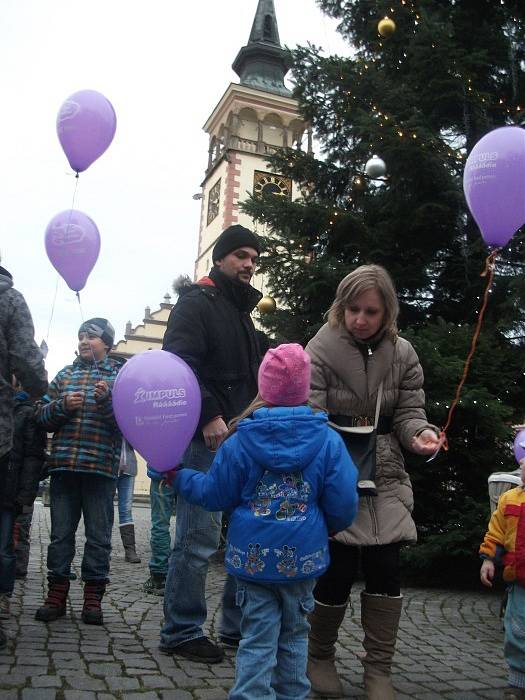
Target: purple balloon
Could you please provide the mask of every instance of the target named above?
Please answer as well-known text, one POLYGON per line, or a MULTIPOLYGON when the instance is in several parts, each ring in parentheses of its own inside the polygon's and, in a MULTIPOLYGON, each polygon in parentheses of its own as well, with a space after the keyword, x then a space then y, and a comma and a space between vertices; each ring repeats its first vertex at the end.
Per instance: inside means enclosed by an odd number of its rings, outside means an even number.
POLYGON ((525 222, 525 130, 514 125, 495 129, 482 138, 473 148, 466 162, 463 181, 464 192, 468 206, 480 229, 485 242, 490 246, 500 247, 506 245, 513 235, 525 222))
POLYGON ((100 251, 100 236, 97 226, 89 216, 77 210, 66 210, 56 215, 48 224, 45 234, 45 246, 49 260, 71 289, 77 292, 84 288, 88 277, 96 262, 100 251))
POLYGON ((517 434, 514 441, 514 452, 516 460, 519 464, 522 459, 525 458, 525 430, 520 430, 517 434))
POLYGON ((190 367, 178 356, 163 350, 145 351, 131 358, 120 370, 113 388, 113 410, 120 429, 124 436, 155 470, 162 472, 171 470, 180 464, 182 457, 194 434, 200 417, 201 403, 200 387, 190 367))
POLYGON ((73 93, 62 105, 57 116, 57 132, 59 140, 72 169, 78 173, 85 170, 106 151, 113 139, 116 128, 116 115, 112 105, 107 98, 98 92, 91 90, 85 90, 73 93))

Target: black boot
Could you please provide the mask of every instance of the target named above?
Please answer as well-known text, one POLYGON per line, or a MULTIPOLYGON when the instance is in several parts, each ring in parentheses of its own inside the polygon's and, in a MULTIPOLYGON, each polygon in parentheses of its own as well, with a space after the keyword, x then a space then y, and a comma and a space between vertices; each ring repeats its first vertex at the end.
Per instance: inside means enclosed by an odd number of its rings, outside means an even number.
POLYGON ((104 581, 86 581, 84 588, 84 601, 82 613, 82 621, 87 624, 98 625, 103 625, 103 615, 101 606, 101 602, 105 592, 106 584, 104 581))
POLYGON ((53 621, 66 614, 66 603, 70 585, 69 579, 58 578, 54 577, 48 577, 48 594, 43 606, 36 611, 35 618, 37 620, 47 622, 53 621))
POLYGON ((129 563, 140 563, 141 560, 137 554, 136 549, 134 523, 130 523, 125 525, 120 526, 120 533, 125 552, 125 561, 129 563))
POLYGON ((7 644, 7 637, 1 625, 0 626, 0 649, 4 649, 7 644))

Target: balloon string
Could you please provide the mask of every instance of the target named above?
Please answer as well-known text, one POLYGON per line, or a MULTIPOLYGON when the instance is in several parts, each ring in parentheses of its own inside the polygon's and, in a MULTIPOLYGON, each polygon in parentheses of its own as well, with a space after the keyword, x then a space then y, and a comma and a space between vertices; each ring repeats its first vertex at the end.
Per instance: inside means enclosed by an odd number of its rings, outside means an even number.
POLYGON ((475 330, 471 343, 470 351, 465 362, 461 379, 456 389, 455 396, 448 413, 446 424, 442 429, 439 436, 442 441, 444 450, 448 450, 448 443, 446 434, 452 422, 453 417, 458 404, 463 387, 467 378, 472 360, 476 351, 485 313, 487 308, 488 302, 494 279, 496 259, 499 253, 498 247, 488 255, 485 262, 485 267, 480 276, 487 277, 487 282, 483 297, 483 300, 475 330))
POLYGON ((58 289, 59 280, 59 276, 57 273, 55 288, 52 303, 50 316, 47 329, 46 340, 45 338, 46 345, 48 345, 51 325, 54 314, 55 307, 58 289))
MULTIPOLYGON (((98 362, 95 357, 91 344, 89 345, 91 352, 93 361, 95 369, 98 374, 101 381, 104 381, 98 365, 98 362)), ((82 322, 82 326, 84 324, 85 320, 80 299, 79 291, 77 290, 76 295, 79 305, 80 313, 82 322)))

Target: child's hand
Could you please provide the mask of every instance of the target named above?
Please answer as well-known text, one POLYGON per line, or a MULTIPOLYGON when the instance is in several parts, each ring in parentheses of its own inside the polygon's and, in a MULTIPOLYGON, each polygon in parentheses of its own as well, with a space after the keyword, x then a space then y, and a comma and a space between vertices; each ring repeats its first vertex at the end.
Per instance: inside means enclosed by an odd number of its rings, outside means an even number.
POLYGON ((107 398, 109 394, 109 386, 107 382, 103 381, 97 381, 94 386, 94 396, 96 401, 101 401, 107 398))
POLYGON ((485 559, 482 564, 480 572, 480 577, 482 584, 488 587, 492 587, 492 581, 494 576, 495 570, 495 566, 493 562, 489 559, 485 559))
POLYGON ((175 468, 171 470, 163 473, 163 479, 169 486, 173 486, 173 483, 177 474, 177 468, 175 468))
POLYGON ((84 392, 80 391, 65 394, 63 401, 64 401, 64 408, 69 412, 74 412, 80 409, 84 402, 84 392))

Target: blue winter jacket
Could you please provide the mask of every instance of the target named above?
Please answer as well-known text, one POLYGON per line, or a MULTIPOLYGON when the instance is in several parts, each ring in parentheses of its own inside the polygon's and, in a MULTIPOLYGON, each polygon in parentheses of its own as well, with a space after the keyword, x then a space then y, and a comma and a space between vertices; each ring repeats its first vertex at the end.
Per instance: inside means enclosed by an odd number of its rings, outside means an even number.
POLYGON ((319 577, 329 565, 328 533, 341 531, 351 524, 356 513, 358 500, 356 489, 357 471, 339 435, 327 425, 327 415, 305 406, 264 408, 256 410, 252 416, 240 422, 237 431, 220 447, 208 474, 189 469, 179 470, 173 486, 187 501, 211 511, 232 511, 228 529, 225 561, 228 572, 239 578, 264 582, 284 582, 319 577))

